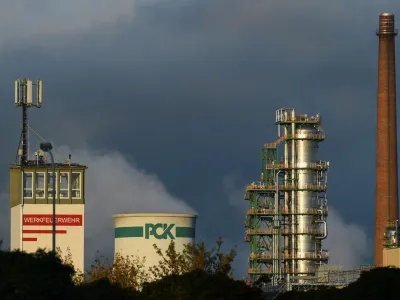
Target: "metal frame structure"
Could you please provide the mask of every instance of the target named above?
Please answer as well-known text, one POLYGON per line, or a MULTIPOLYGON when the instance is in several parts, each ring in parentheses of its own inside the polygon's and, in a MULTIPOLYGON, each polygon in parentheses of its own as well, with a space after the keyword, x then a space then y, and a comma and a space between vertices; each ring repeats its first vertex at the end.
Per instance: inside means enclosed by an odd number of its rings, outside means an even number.
POLYGON ((394 248, 399 248, 400 246, 400 227, 399 220, 395 220, 397 221, 388 222, 385 233, 384 238, 384 242, 383 244, 385 249, 394 248))
POLYGON ((250 204, 245 223, 245 241, 250 243, 248 278, 250 284, 256 282, 260 277, 268 276, 272 286, 279 286, 286 281, 304 283, 315 276, 318 266, 327 263, 329 254, 327 250, 322 249, 321 242, 327 235, 326 217, 328 212, 326 198, 328 162, 316 160, 318 143, 325 139, 325 135, 321 128, 321 116, 296 115, 294 109, 284 108, 276 111, 276 125, 278 125, 278 138, 274 143, 265 144, 261 152, 261 181, 251 183, 246 189, 245 198, 250 204), (283 144, 283 157, 279 160, 278 149, 279 144, 283 144))
POLYGON ((266 285, 261 288, 267 300, 268 299, 276 299, 279 295, 289 291, 306 291, 319 289, 321 288, 332 287, 340 289, 346 287, 352 283, 358 280, 363 272, 369 271, 375 267, 371 266, 367 266, 363 267, 361 265, 358 269, 344 270, 335 270, 323 271, 323 273, 313 277, 306 281, 302 282, 297 282, 293 279, 289 279, 285 282, 283 282, 276 286, 270 285, 266 285))
POLYGON ((29 158, 29 133, 28 129, 29 125, 27 109, 33 107, 41 108, 42 103, 42 97, 43 85, 42 80, 37 80, 36 84, 33 83, 32 80, 25 78, 21 79, 15 80, 15 105, 18 107, 22 107, 22 130, 16 158, 16 163, 18 163, 22 166, 28 162, 29 158), (33 86, 36 86, 36 103, 33 102, 33 86))

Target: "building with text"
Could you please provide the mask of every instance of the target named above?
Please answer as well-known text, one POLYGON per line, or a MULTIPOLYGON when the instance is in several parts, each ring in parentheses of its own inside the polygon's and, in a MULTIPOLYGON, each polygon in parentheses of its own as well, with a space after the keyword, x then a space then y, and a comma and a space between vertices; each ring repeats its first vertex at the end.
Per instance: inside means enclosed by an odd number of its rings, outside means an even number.
MULTIPOLYGON (((14 164, 9 166, 10 172, 10 196, 11 218, 11 250, 18 249, 28 252, 34 252, 39 248, 52 249, 52 229, 53 213, 52 207, 53 199, 53 177, 52 166, 39 151, 36 160, 29 160, 22 164, 14 164)), ((55 163, 56 232, 56 247, 60 249, 63 257, 70 252, 75 269, 84 270, 84 222, 85 186, 85 171, 88 167, 67 161, 66 163, 55 163)))

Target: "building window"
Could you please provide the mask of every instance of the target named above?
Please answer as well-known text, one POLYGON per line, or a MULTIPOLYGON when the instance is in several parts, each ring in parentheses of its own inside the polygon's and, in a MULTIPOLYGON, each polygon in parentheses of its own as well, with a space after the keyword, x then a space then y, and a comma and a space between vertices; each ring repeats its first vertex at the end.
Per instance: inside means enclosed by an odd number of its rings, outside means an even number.
POLYGON ((81 174, 82 173, 74 172, 72 174, 71 180, 72 198, 81 198, 81 174))
POLYGON ((27 198, 32 198, 33 196, 33 173, 31 172, 27 172, 29 173, 23 173, 23 196, 27 198))
MULTIPOLYGON (((50 199, 52 199, 53 194, 53 172, 51 171, 50 170, 47 174, 47 194, 50 199)), ((57 178, 57 173, 55 173, 55 177, 57 178)), ((55 181, 56 183, 56 190, 57 188, 57 181, 55 181)))
POLYGON ((35 180, 36 194, 36 198, 44 198, 45 196, 45 173, 43 172, 39 172, 41 173, 36 173, 35 180))
POLYGON ((60 175, 60 198, 69 198, 69 173, 63 172, 61 172, 60 175))

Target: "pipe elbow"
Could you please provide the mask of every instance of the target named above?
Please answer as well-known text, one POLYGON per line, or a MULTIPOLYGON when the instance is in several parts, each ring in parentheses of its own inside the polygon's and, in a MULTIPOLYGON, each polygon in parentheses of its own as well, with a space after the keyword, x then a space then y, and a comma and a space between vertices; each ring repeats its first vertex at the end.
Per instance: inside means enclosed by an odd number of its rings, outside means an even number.
POLYGON ((326 239, 328 234, 327 229, 327 225, 326 221, 322 220, 318 221, 315 222, 317 223, 323 223, 323 225, 324 231, 323 236, 319 237, 316 237, 316 239, 322 240, 326 239))

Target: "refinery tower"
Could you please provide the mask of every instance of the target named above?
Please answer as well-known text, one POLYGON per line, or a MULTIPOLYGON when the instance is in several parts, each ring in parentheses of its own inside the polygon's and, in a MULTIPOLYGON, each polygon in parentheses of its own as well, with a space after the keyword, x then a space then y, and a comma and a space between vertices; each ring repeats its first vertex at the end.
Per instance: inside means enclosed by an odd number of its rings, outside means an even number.
POLYGON ((10 174, 10 198, 11 220, 11 250, 18 249, 28 252, 34 252, 39 248, 45 248, 52 251, 54 233, 55 238, 55 246, 62 251, 63 256, 67 255, 69 250, 75 268, 83 271, 84 265, 84 230, 85 174, 86 166, 72 163, 70 159, 62 163, 53 163, 47 159, 47 154, 37 150, 30 160, 28 132, 33 128, 29 127, 27 109, 34 107, 40 107, 42 103, 42 82, 38 80, 35 85, 30 79, 20 79, 15 82, 15 104, 22 109, 22 130, 20 142, 15 162, 9 166, 10 174), (55 227, 53 227, 53 186, 55 187, 55 227), (33 101, 33 87, 36 87, 36 101, 33 101), (55 185, 53 185, 53 168, 54 166, 55 185))
POLYGON ((261 181, 251 183, 246 189, 245 198, 250 204, 245 223, 245 241, 250 243, 248 278, 251 283, 265 276, 269 277, 273 285, 279 285, 283 280, 295 283, 304 283, 315 276, 318 267, 328 262, 328 251, 322 248, 322 240, 327 237, 327 228, 326 219, 328 211, 326 194, 327 186, 327 173, 330 162, 318 160, 319 143, 325 139, 325 134, 322 129, 320 116, 296 115, 295 110, 290 108, 283 108, 276 111, 276 124, 278 128, 278 139, 273 143, 265 144, 261 153, 261 181))

